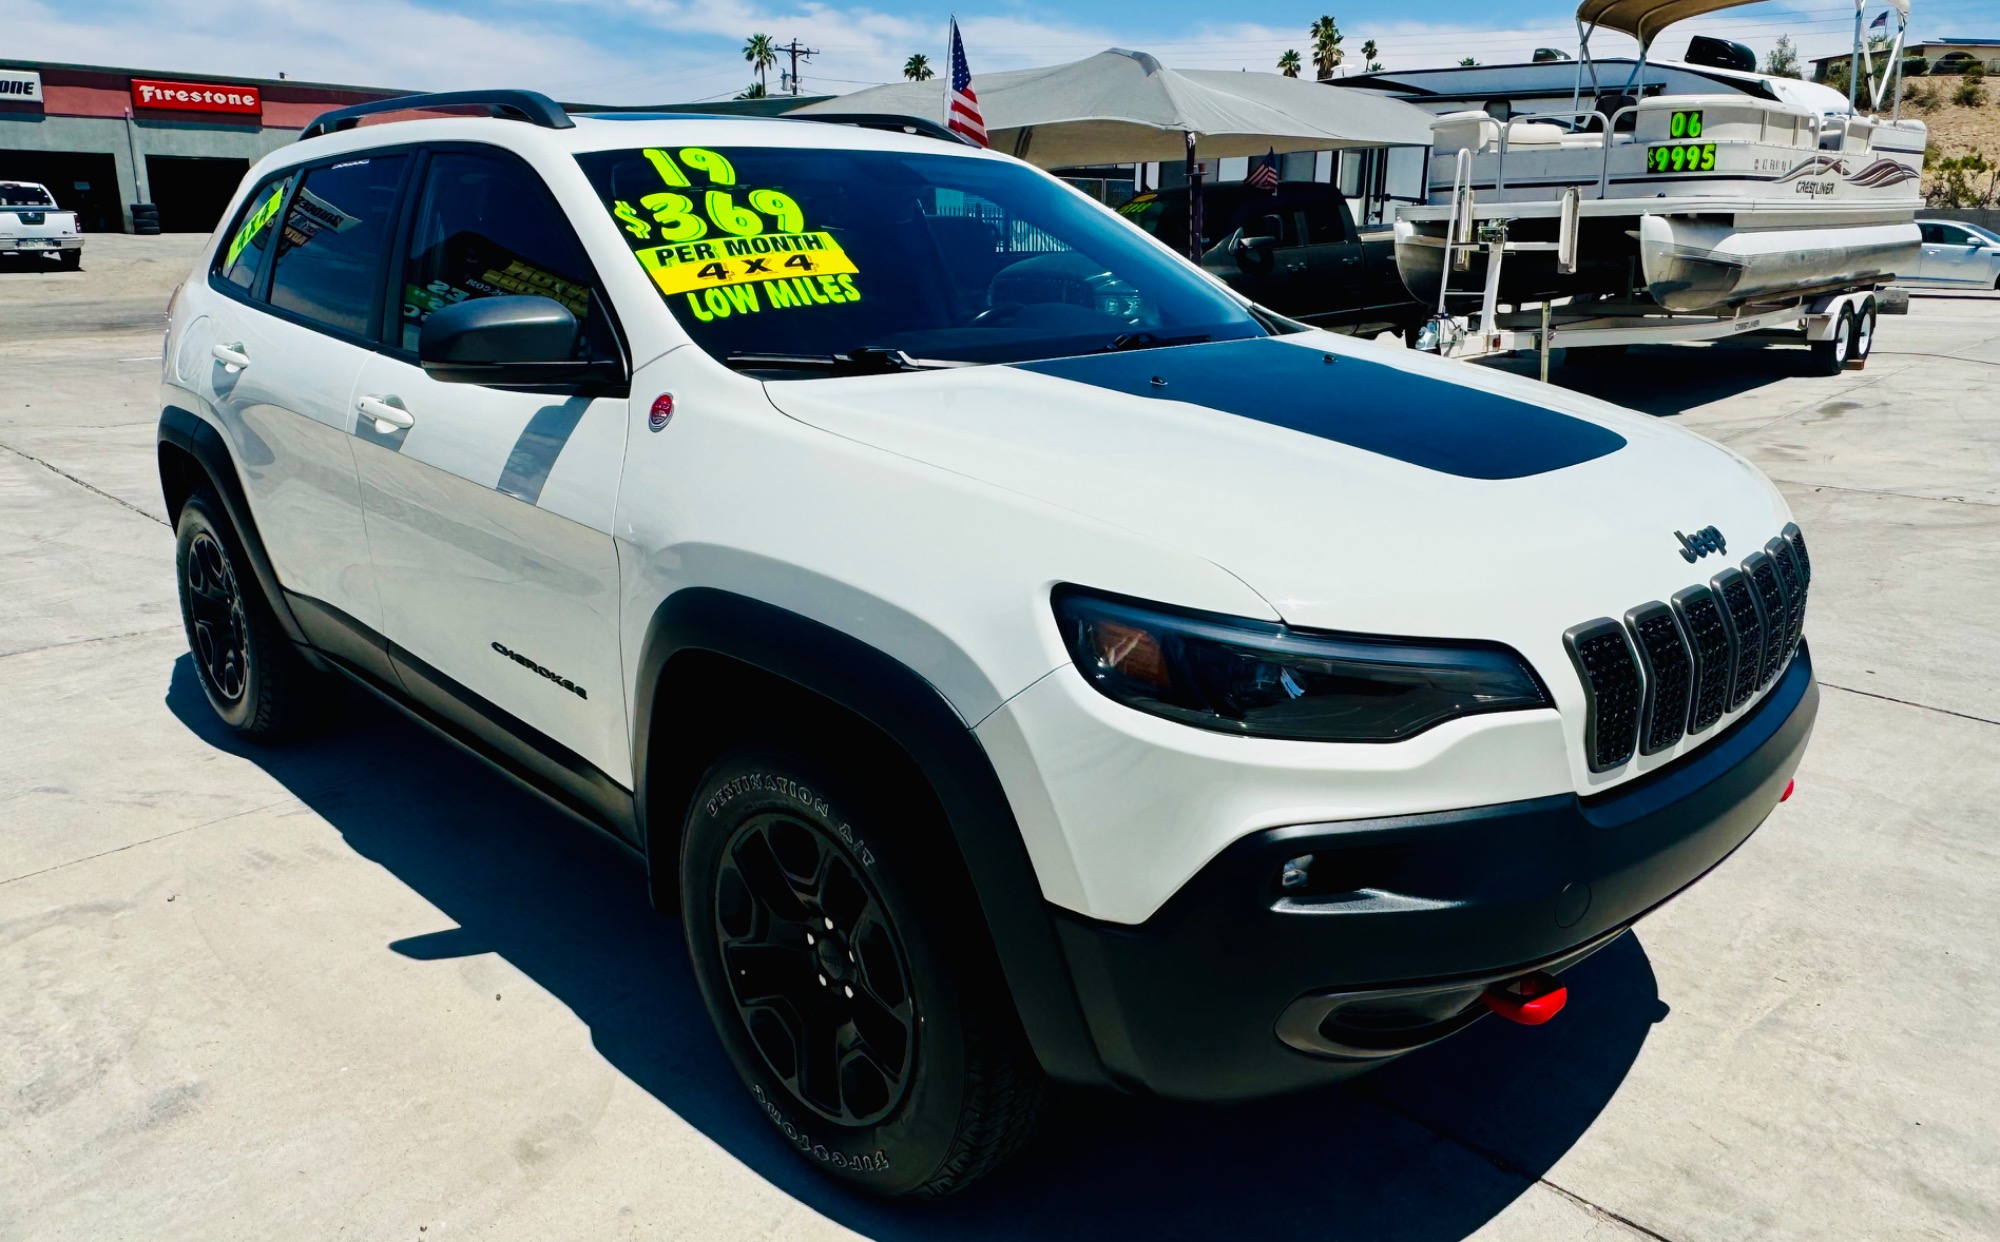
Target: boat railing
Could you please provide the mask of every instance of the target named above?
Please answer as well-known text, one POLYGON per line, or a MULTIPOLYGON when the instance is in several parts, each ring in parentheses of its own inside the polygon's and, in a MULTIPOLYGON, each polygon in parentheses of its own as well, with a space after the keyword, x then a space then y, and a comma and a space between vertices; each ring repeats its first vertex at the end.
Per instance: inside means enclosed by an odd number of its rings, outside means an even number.
POLYGON ((1610 151, 1615 144, 1616 125, 1627 113, 1637 113, 1636 104, 1616 109, 1609 117, 1596 108, 1536 113, 1510 118, 1499 126, 1499 142, 1495 186, 1496 193, 1505 190, 1506 157, 1509 150, 1512 126, 1516 123, 1544 121, 1560 121, 1570 124, 1570 132, 1591 132, 1587 129, 1576 130, 1576 123, 1594 118, 1601 123, 1603 136, 1601 168, 1597 180, 1596 198, 1604 198, 1608 192, 1608 171, 1610 151))

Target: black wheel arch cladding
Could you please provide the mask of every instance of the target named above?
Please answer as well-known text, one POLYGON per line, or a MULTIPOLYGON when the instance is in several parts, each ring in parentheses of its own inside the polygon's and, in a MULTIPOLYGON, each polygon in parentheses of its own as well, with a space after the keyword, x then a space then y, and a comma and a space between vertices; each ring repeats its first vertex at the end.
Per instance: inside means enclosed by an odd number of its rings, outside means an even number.
POLYGON ((728 591, 698 586, 678 591, 660 603, 648 625, 636 674, 634 749, 637 809, 657 894, 674 886, 660 871, 675 864, 688 804, 702 773, 675 774, 671 755, 698 748, 706 720, 690 705, 662 700, 670 664, 680 655, 710 652, 786 681, 865 720, 897 746, 931 787, 972 886, 989 939, 1028 1040, 1045 1072, 1061 1082, 1102 1083, 1106 1078, 1090 1036, 1061 945, 1006 794, 979 740, 935 687, 899 660, 845 633, 794 612, 728 591))
POLYGON ((214 426, 194 412, 169 404, 162 409, 157 432, 157 450, 162 489, 170 524, 189 495, 205 484, 217 495, 258 587, 286 637, 298 646, 306 643, 306 637, 293 614, 261 538, 226 441, 214 426))

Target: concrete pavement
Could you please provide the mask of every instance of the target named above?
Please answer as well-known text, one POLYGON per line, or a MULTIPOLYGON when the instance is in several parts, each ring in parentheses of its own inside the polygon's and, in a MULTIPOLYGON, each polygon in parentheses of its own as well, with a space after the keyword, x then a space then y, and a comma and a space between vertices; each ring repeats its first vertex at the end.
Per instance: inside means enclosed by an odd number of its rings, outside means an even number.
POLYGON ((839 1191, 797 1162, 746 1099, 707 1029, 675 926, 649 912, 638 873, 610 849, 418 731, 361 702, 322 739, 276 750, 239 747, 210 718, 187 662, 172 590, 172 542, 151 470, 160 315, 197 239, 94 236, 81 274, 0 272, 0 1239, 109 1239, 1102 1238, 1710 1240, 2000 1237, 2000 594, 2000 300, 1928 297, 1889 320, 1866 370, 1808 378, 1801 349, 1653 348, 1613 370, 1561 369, 1557 377, 1717 437, 1780 479, 1813 546, 1816 595, 1808 632, 1826 696, 1796 794, 1724 868, 1571 976, 1571 1008, 1539 1031, 1488 1023, 1341 1091, 1220 1112, 1102 1101, 1069 1107, 1030 1156, 987 1184, 941 1206, 883 1206, 839 1191))

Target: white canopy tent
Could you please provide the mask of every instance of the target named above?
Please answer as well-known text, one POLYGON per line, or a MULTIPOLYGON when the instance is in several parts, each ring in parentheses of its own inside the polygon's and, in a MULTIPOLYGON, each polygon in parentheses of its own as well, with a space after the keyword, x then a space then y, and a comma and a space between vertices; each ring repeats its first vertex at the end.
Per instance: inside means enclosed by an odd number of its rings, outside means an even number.
MULTIPOLYGON (((1367 146, 1429 146, 1431 115, 1401 101, 1265 73, 1169 69, 1144 52, 1112 49, 1076 62, 1047 68, 980 74, 974 83, 992 148, 1049 168, 1180 160, 1189 155, 1190 135, 1198 157, 1209 159, 1367 146)), ((946 82, 935 79, 870 88, 800 109, 799 114, 883 113, 944 121, 946 82)))

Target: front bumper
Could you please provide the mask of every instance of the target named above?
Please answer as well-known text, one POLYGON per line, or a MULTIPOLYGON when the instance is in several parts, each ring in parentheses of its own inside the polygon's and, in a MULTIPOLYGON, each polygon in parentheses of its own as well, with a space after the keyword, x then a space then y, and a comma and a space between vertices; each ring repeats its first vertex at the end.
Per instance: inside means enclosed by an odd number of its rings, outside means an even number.
POLYGON ((1108 1075, 1126 1088, 1182 1099, 1235 1100, 1284 1092, 1333 1081, 1464 1027, 1483 1013, 1478 994, 1491 981, 1575 963, 1704 874, 1750 836, 1780 800, 1810 737, 1819 695, 1803 643, 1786 672, 1746 716, 1688 758, 1596 796, 1561 795, 1457 811, 1273 829, 1242 839, 1217 856, 1142 925, 1114 925, 1051 909, 1093 1038, 1108 1075), (1286 862, 1310 854, 1309 888, 1281 891, 1278 877, 1286 862))

